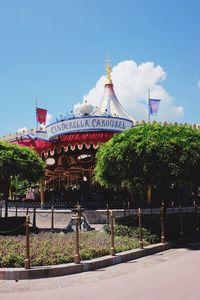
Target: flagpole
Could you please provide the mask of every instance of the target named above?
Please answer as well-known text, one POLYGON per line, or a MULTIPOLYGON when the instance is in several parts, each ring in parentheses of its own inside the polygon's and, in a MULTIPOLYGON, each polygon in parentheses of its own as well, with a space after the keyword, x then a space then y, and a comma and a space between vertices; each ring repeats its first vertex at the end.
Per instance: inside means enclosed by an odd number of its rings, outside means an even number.
POLYGON ((36 114, 36 131, 38 131, 38 123, 37 110, 37 96, 35 100, 36 114))
POLYGON ((150 124, 150 89, 148 89, 148 121, 150 124))

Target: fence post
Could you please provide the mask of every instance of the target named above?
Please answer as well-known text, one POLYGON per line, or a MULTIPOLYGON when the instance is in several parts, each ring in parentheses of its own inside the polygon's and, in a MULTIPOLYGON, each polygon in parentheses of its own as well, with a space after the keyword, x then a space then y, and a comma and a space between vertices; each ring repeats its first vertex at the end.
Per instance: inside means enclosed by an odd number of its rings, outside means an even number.
POLYGON ((114 234, 114 228, 113 219, 114 219, 112 211, 110 211, 110 222, 111 238, 111 255, 114 256, 115 256, 115 249, 114 234))
POLYGON ((54 228, 54 207, 52 204, 51 217, 51 229, 53 232, 54 228))
POLYGON ((196 229, 197 232, 199 229, 199 220, 198 211, 198 207, 195 201, 194 202, 194 209, 196 224, 195 223, 196 227, 195 229, 196 229))
POLYGON ((128 200, 128 215, 130 218, 130 202, 128 200))
POLYGON ((80 204, 78 208, 79 222, 79 230, 81 230, 81 208, 80 204))
POLYGON ((124 207, 124 217, 126 217, 126 207, 125 202, 123 203, 124 207))
POLYGON ((2 217, 2 205, 1 203, 0 210, 0 217, 2 217))
POLYGON ((139 248, 142 249, 143 249, 143 232, 142 223, 142 219, 141 208, 138 208, 138 213, 139 227, 139 248))
POLYGON ((29 213, 29 207, 27 207, 26 210, 26 215, 30 214, 29 213))
POLYGON ((174 214, 174 201, 171 202, 172 210, 173 216, 174 214))
POLYGON ((161 205, 164 209, 165 208, 165 204, 164 200, 162 200, 161 205))
POLYGON ((165 244, 163 243, 165 243, 165 239, 164 224, 164 206, 161 206, 160 212, 161 224, 161 243, 165 244))
POLYGON ((180 227, 180 235, 182 239, 184 233, 183 230, 183 223, 182 208, 180 204, 179 207, 179 213, 180 227))
POLYGON ((29 228, 30 218, 27 214, 26 219, 26 257, 24 262, 25 268, 26 269, 30 269, 30 247, 29 232, 29 228))
POLYGON ((107 225, 109 225, 109 207, 107 202, 107 225))
POLYGON ((76 224, 76 235, 75 248, 76 254, 75 252, 74 261, 77 264, 81 263, 80 262, 80 256, 79 241, 79 230, 80 224, 79 226, 80 220, 80 218, 79 213, 76 213, 76 218, 75 216, 76 224))
POLYGON ((36 226, 36 209, 34 206, 33 213, 33 228, 37 227, 36 226))
POLYGON ((8 216, 8 200, 6 198, 5 203, 5 218, 9 217, 8 216))
POLYGON ((15 215, 17 218, 18 212, 18 208, 16 203, 15 208, 15 215))

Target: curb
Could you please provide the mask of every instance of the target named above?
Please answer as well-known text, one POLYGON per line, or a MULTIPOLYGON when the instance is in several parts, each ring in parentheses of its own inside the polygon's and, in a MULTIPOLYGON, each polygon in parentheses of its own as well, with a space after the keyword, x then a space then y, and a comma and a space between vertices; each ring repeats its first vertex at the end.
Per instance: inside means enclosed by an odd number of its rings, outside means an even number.
POLYGON ((125 262, 131 260, 137 259, 145 256, 150 255, 167 250, 173 247, 173 243, 168 243, 162 244, 161 243, 157 244, 148 246, 143 249, 136 249, 123 252, 119 253, 114 256, 106 256, 86 261, 84 261, 79 264, 71 263, 59 265, 48 266, 34 267, 30 269, 16 268, 0 268, 0 280, 16 280, 16 281, 20 280, 35 279, 52 277, 61 276, 83 272, 90 271, 97 269, 106 267, 125 262))

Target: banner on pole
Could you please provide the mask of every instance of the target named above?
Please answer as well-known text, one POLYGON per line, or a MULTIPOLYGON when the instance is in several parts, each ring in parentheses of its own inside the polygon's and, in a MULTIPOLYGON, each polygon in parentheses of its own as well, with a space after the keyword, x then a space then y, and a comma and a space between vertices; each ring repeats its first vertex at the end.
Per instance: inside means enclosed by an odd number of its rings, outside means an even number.
POLYGON ((152 115, 156 115, 158 111, 159 105, 161 100, 157 99, 149 99, 149 114, 152 115))
POLYGON ((47 110, 42 108, 36 108, 36 118, 38 123, 46 125, 44 124, 46 124, 47 110))

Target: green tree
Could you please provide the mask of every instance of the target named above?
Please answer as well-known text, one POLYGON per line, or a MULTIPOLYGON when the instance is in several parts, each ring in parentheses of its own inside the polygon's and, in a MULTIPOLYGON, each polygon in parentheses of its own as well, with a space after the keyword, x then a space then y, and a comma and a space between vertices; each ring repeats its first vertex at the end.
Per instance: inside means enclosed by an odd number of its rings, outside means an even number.
POLYGON ((108 188, 118 189, 127 188, 131 191, 136 191, 144 194, 148 186, 153 187, 158 192, 163 199, 166 198, 170 187, 173 184, 181 185, 186 184, 194 187, 198 185, 200 181, 200 130, 187 125, 176 125, 168 124, 162 125, 158 123, 152 124, 145 124, 116 135, 109 141, 100 147, 96 155, 97 161, 94 173, 94 180, 102 186, 108 188))
POLYGON ((10 188, 12 195, 23 198, 26 193, 27 189, 34 186, 35 188, 35 184, 27 180, 23 179, 23 180, 18 178, 18 176, 12 176, 10 182, 10 188))
POLYGON ((0 191, 4 193, 4 198, 7 199, 8 197, 10 181, 11 176, 13 177, 17 176, 18 180, 27 180, 30 182, 37 182, 43 175, 44 177, 45 163, 39 157, 35 151, 31 149, 13 144, 8 143, 4 142, 0 142, 0 191))

